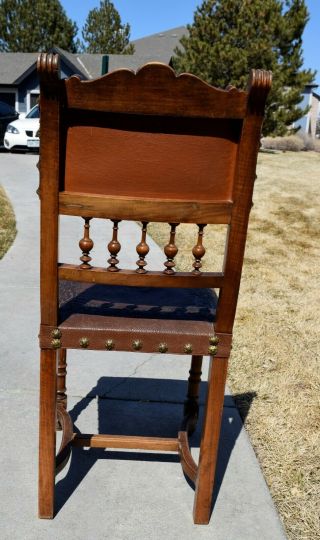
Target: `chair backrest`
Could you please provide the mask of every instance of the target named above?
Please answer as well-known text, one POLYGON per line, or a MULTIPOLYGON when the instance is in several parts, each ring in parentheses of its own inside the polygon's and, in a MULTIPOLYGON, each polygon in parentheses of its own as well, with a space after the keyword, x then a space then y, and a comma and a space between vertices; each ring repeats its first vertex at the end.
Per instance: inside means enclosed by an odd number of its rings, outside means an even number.
POLYGON ((38 62, 41 90, 40 104, 41 118, 40 191, 41 205, 41 321, 43 325, 56 326, 58 313, 58 278, 101 283, 169 287, 211 287, 220 289, 216 326, 218 333, 231 333, 236 308, 255 173, 265 103, 271 84, 271 73, 258 70, 252 71, 247 92, 230 87, 224 90, 212 87, 191 74, 176 75, 168 65, 154 63, 145 65, 136 74, 124 68, 92 81, 82 81, 75 76, 65 80, 60 79, 59 56, 51 54, 40 54, 38 62), (80 246, 83 252, 80 265, 58 264, 58 214, 81 216, 85 219, 84 237, 80 246), (202 237, 205 224, 228 224, 228 231, 223 270, 217 273, 201 271, 201 259, 204 254, 202 237), (116 227, 120 220, 139 220, 143 224, 141 241, 137 248, 140 263, 136 270, 117 270, 119 246, 116 227), (165 271, 149 272, 144 269, 144 259, 148 250, 145 241, 147 222, 168 222, 171 226, 169 243, 165 248, 167 262, 165 271), (108 268, 91 268, 89 227, 90 219, 96 217, 113 220, 113 237, 109 243, 110 259, 108 268), (194 264, 190 272, 174 272, 173 260, 177 250, 175 243, 175 226, 180 223, 198 224, 198 239, 193 250, 194 264))

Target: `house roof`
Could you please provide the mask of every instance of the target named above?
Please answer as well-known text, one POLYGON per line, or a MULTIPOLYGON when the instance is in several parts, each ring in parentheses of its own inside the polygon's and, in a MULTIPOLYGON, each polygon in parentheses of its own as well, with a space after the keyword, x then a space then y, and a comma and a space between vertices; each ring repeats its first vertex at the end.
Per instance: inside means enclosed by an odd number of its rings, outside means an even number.
POLYGON ((168 64, 173 54, 175 48, 179 46, 181 37, 189 32, 185 26, 174 28, 148 36, 132 41, 135 47, 135 55, 143 57, 149 57, 151 61, 164 61, 168 64))
MULTIPOLYGON (((188 32, 186 26, 182 26, 177 28, 172 29, 132 41, 135 47, 135 51, 133 55, 107 54, 108 58, 108 72, 113 71, 117 69, 124 68, 136 70, 147 62, 156 61, 160 61, 169 64, 175 49, 179 44, 181 37, 188 32)), ((72 54, 60 49, 60 53, 69 58, 78 71, 87 78, 91 79, 101 76, 102 60, 104 54, 72 54)))
MULTIPOLYGON (((130 69, 135 71, 139 69, 143 65, 147 63, 155 60, 154 56, 151 55, 147 56, 143 56, 135 54, 133 55, 109 55, 109 65, 108 72, 110 72, 118 69, 125 68, 130 69)), ((171 58, 160 56, 157 60, 168 64, 171 58)))
POLYGON ((103 54, 91 54, 85 53, 76 55, 78 62, 83 68, 86 74, 86 78, 92 79, 100 76, 101 74, 102 62, 103 54))
MULTIPOLYGON (((175 49, 179 45, 181 37, 188 32, 186 26, 181 26, 138 39, 131 42, 135 47, 134 55, 118 55, 112 54, 108 55, 109 59, 109 72, 122 68, 126 68, 136 70, 143 65, 149 62, 155 61, 162 62, 169 64, 175 49)), ((95 76, 99 76, 102 72, 95 74, 95 76)))
POLYGON ((37 59, 38 53, 12 53, 0 53, 0 84, 5 85, 12 85, 19 84, 20 80, 25 76, 32 70, 37 59))
MULTIPOLYGON (((169 64, 175 48, 179 45, 181 37, 188 32, 186 26, 182 26, 177 28, 172 29, 132 41, 135 47, 135 51, 133 55, 120 55, 112 54, 108 55, 108 72, 121 68, 125 68, 136 70, 144 64, 153 61, 158 61, 169 64)), ((0 85, 17 85, 36 68, 36 64, 38 53, 0 53, 0 85)), ((78 74, 85 79, 92 79, 101 76, 103 54, 75 53, 70 53, 58 47, 53 47, 53 52, 59 53, 65 63, 74 73, 78 74)))
POLYGON ((65 63, 70 68, 76 73, 82 76, 86 79, 91 78, 86 68, 81 60, 81 56, 83 55, 75 53, 71 53, 60 48, 55 46, 52 51, 59 54, 63 59, 65 63))

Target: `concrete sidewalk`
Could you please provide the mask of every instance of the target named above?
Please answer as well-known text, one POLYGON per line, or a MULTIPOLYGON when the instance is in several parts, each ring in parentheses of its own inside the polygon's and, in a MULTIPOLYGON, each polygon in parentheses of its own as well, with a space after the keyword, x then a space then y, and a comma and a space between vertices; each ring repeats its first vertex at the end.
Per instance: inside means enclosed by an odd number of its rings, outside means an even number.
MULTIPOLYGON (((58 476, 56 482, 56 515, 53 521, 37 520, 38 375, 39 353, 37 337, 39 322, 39 202, 35 193, 38 183, 36 164, 39 156, 0 154, 0 183, 6 190, 16 212, 18 234, 13 246, 0 263, 0 282, 1 420, 2 424, 0 534, 2 540, 13 539, 32 540, 36 539, 123 540, 131 539, 178 540, 182 539, 243 540, 284 540, 285 535, 255 456, 232 399, 226 394, 214 509, 209 526, 195 526, 192 520, 193 490, 184 477, 176 456, 172 454, 75 449, 70 464, 58 476)), ((185 357, 179 357, 142 354, 71 351, 68 357, 68 407, 77 428, 84 431, 175 436, 181 420, 189 362, 185 357)), ((65 246, 60 258, 67 262, 77 261, 79 257, 78 241, 82 236, 82 219, 64 218, 60 227, 65 246)), ((140 238, 140 229, 133 223, 120 223, 121 263, 124 267, 137 259, 135 248, 140 238)), ((111 226, 103 220, 94 220, 91 237, 95 240, 94 264, 105 265, 107 244, 110 239, 111 226)), ((163 256, 160 249, 150 240, 153 268, 161 267, 163 256)), ((195 460, 198 454, 200 432, 199 427, 190 440, 195 460)), ((206 384, 202 383, 201 402, 203 406, 206 384)), ((203 377, 206 381, 206 362, 203 377)))

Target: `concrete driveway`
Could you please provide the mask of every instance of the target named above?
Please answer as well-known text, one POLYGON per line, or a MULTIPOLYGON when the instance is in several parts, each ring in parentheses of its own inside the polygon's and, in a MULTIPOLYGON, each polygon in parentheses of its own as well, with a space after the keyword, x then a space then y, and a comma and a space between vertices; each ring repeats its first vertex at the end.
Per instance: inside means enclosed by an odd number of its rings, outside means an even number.
MULTIPOLYGON (((14 245, 0 262, 0 285, 1 423, 2 427, 1 472, 0 539, 5 540, 63 539, 96 540, 136 539, 173 540, 187 539, 234 540, 281 540, 285 536, 258 463, 231 397, 226 394, 215 503, 209 526, 195 526, 192 521, 193 489, 184 478, 181 467, 175 455, 93 449, 75 449, 69 466, 58 475, 56 482, 56 515, 53 521, 37 520, 38 371, 38 349, 39 301, 38 297, 39 257, 39 202, 35 192, 38 185, 37 155, 2 154, 0 158, 0 183, 6 190, 16 213, 18 234, 14 245)), ((181 419, 189 364, 184 357, 118 353, 70 351, 68 363, 68 381, 69 409, 77 428, 91 432, 123 433, 175 436, 181 419)), ((78 240, 82 237, 82 222, 76 218, 65 218, 61 221, 64 247, 60 257, 73 262, 79 258, 78 240)), ((128 264, 137 258, 134 249, 140 234, 137 225, 124 223, 120 230, 123 256, 122 263, 128 264)), ((91 234, 95 241, 94 263, 105 264, 105 247, 111 236, 104 220, 96 220, 91 234)), ((162 251, 150 241, 154 267, 163 263, 162 251)), ((200 428, 191 439, 192 453, 197 458, 200 428)), ((202 383, 201 403, 203 404, 206 384, 202 383)))

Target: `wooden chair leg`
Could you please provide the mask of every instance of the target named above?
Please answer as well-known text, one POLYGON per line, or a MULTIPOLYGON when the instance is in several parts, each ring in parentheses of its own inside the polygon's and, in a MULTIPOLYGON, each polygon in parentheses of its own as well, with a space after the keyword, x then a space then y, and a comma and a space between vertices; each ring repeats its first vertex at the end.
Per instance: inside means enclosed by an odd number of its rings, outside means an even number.
POLYGON ((187 398, 184 404, 184 417, 187 418, 187 425, 188 433, 191 434, 195 430, 198 418, 199 408, 198 402, 199 396, 199 388, 201 380, 202 369, 202 356, 198 356, 192 355, 191 367, 189 373, 187 398))
POLYGON ((220 434, 221 421, 223 409, 225 384, 226 380, 228 359, 226 358, 211 357, 208 380, 208 387, 200 449, 200 452, 194 503, 194 523, 199 524, 205 524, 209 523, 210 518, 213 489, 216 467, 218 449, 220 434))
MULTIPOLYGON (((66 411, 67 409, 67 401, 66 386, 67 364, 67 353, 66 349, 59 349, 58 357, 57 380, 57 405, 61 404, 66 411)), ((56 425, 57 430, 62 430, 60 423, 57 418, 56 425)))
POLYGON ((39 490, 38 494, 39 500, 39 518, 53 518, 54 508, 55 463, 56 445, 56 367, 57 354, 55 350, 41 350, 40 365, 40 415, 39 438, 39 490))

